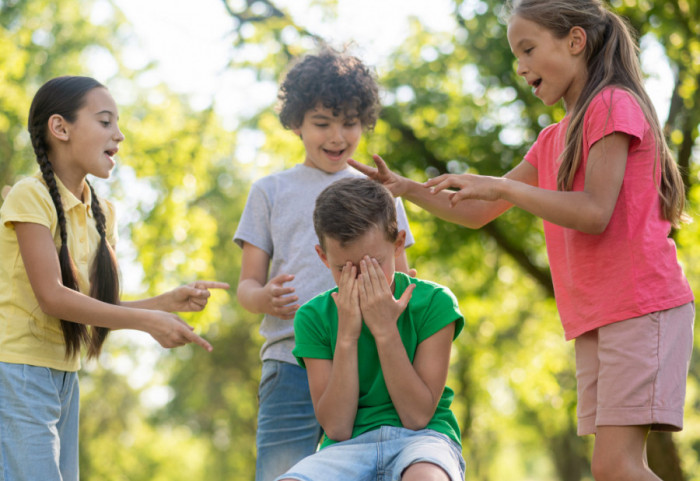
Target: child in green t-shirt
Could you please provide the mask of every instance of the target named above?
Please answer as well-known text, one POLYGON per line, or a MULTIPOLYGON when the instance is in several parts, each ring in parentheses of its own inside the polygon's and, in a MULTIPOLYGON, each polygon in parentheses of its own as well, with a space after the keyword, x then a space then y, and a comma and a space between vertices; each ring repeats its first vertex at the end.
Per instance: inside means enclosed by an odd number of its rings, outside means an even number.
POLYGON ((454 394, 445 384, 448 371, 451 343, 463 327, 464 321, 454 296, 447 288, 434 283, 413 278, 395 270, 395 259, 403 254, 405 232, 398 230, 393 198, 385 187, 365 178, 346 178, 331 184, 317 198, 314 213, 314 225, 319 241, 315 251, 331 272, 338 287, 315 297, 297 311, 294 323, 296 345, 293 352, 300 364, 306 368, 316 417, 326 433, 320 451, 300 461, 278 480, 351 480, 372 478, 381 473, 388 479, 417 480, 462 480, 464 476, 459 427, 450 407, 454 394))

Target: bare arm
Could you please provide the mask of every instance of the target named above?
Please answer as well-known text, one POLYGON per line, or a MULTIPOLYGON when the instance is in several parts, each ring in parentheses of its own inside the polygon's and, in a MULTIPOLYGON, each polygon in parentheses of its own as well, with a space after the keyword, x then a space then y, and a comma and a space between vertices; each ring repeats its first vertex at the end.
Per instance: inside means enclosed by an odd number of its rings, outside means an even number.
MULTIPOLYGON (((504 200, 496 201, 488 201, 473 199, 453 205, 451 198, 451 192, 439 192, 433 193, 426 185, 403 177, 391 171, 381 157, 376 154, 373 158, 377 167, 374 168, 349 159, 348 163, 371 178, 383 184, 391 191, 394 196, 400 196, 444 220, 473 228, 479 228, 494 219, 510 208, 512 204, 504 200)), ((519 182, 536 186, 537 180, 537 174, 536 169, 526 162, 522 162, 503 177, 519 182)), ((435 179, 446 177, 442 176, 435 179)))
POLYGON ((150 298, 138 300, 121 302, 121 305, 136 308, 161 310, 169 312, 197 312, 203 310, 206 306, 208 299, 211 295, 209 289, 229 289, 229 283, 213 281, 196 281, 185 285, 180 286, 162 294, 150 298))
POLYGON ((294 293, 294 287, 284 287, 285 283, 294 279, 294 275, 286 274, 281 274, 268 281, 267 277, 269 268, 270 257, 265 251, 251 244, 246 242, 243 247, 240 276, 237 291, 237 296, 240 303, 248 312, 269 314, 284 319, 293 319, 295 313, 299 306, 296 302, 298 298, 294 293))
POLYGON ((448 194, 452 204, 459 206, 464 200, 470 205, 475 198, 496 202, 508 202, 552 223, 591 234, 601 234, 607 226, 615 207, 624 176, 630 139, 628 135, 620 133, 614 133, 603 138, 591 147, 586 168, 584 191, 559 191, 542 189, 528 182, 520 182, 510 177, 499 178, 466 174, 460 175, 443 175, 424 183, 439 195, 444 196, 443 190, 449 188, 457 190, 448 194))
POLYGON ((362 325, 362 320, 359 303, 358 284, 356 277, 357 268, 350 263, 343 267, 337 293, 332 294, 338 310, 338 330, 336 346, 332 360, 304 358, 307 369, 311 395, 317 419, 330 439, 341 441, 351 438, 358 406, 359 392, 357 345, 362 325))
POLYGON ((110 304, 97 300, 62 285, 59 262, 54 243, 49 229, 39 224, 17 222, 15 228, 21 254, 30 283, 43 312, 50 316, 78 323, 116 329, 134 329, 146 332, 156 339, 163 347, 174 347, 194 342, 211 352, 211 345, 193 332, 191 327, 174 314, 157 310, 144 309, 110 304))
POLYGON ((377 339, 377 347, 386 385, 392 400, 404 427, 415 430, 424 429, 432 418, 443 393, 447 377, 451 347, 455 324, 451 323, 419 344, 412 364, 409 359, 404 346, 397 332, 393 335, 377 339))
POLYGON ((450 347, 454 331, 454 322, 420 344, 412 364, 409 358, 400 336, 397 326, 397 320, 408 304, 415 285, 411 283, 396 301, 377 260, 366 257, 361 261, 361 275, 359 279, 360 305, 363 317, 375 340, 384 377, 390 396, 404 427, 415 430, 423 429, 431 420, 444 389, 449 363, 450 347))

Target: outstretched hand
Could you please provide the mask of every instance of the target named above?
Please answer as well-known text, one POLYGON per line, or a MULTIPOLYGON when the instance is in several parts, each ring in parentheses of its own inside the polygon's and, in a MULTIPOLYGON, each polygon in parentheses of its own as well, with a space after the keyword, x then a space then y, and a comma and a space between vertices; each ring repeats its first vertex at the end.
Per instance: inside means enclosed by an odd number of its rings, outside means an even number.
POLYGON ((196 281, 191 283, 178 287, 170 291, 170 301, 168 311, 173 312, 197 312, 202 310, 206 305, 211 294, 208 289, 229 289, 229 284, 224 282, 210 281, 196 281))
POLYGON ((398 197, 404 195, 407 189, 407 179, 397 174, 390 170, 385 162, 380 156, 376 154, 372 156, 376 168, 358 162, 353 159, 348 159, 348 164, 369 177, 385 186, 391 192, 393 196, 398 197))
POLYGON ((153 317, 152 321, 148 323, 147 331, 163 348, 173 348, 182 346, 189 343, 194 343, 200 346, 209 352, 213 350, 211 344, 195 333, 193 331, 193 327, 188 324, 176 315, 168 312, 153 310, 148 310, 148 315, 153 317))
POLYGON ((436 194, 441 191, 447 189, 453 189, 448 195, 452 206, 463 200, 470 199, 474 199, 488 201, 494 201, 500 199, 500 193, 498 188, 503 182, 503 178, 469 174, 444 174, 430 179, 423 184, 432 194, 436 194))

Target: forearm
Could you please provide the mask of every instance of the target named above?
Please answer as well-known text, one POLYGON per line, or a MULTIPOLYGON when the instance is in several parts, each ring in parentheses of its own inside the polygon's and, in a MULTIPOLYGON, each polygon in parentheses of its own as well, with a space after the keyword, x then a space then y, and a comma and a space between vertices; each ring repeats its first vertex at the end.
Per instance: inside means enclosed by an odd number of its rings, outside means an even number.
POLYGON ((600 234, 605 230, 612 214, 612 209, 595 201, 594 197, 586 191, 558 191, 544 189, 508 179, 502 178, 500 187, 501 197, 505 200, 553 224, 591 234, 600 234))
POLYGON ((419 376, 407 355, 406 350, 397 330, 394 335, 387 336, 381 339, 376 339, 380 362, 386 385, 395 408, 404 427, 413 430, 423 429, 433 417, 439 399, 435 399, 430 389, 419 376))
POLYGON ((444 220, 474 229, 479 228, 491 221, 510 208, 512 204, 504 200, 500 201, 486 201, 471 199, 462 201, 455 206, 451 205, 448 191, 442 191, 434 194, 421 183, 405 178, 406 190, 402 197, 444 220))
POLYGON ((357 342, 345 342, 339 341, 336 345, 329 379, 325 390, 315 406, 316 416, 328 437, 336 441, 346 440, 351 438, 358 406, 359 390, 357 342))
POLYGON ((40 302, 42 311, 50 316, 78 323, 113 329, 133 329, 147 331, 147 324, 143 322, 144 311, 131 305, 116 305, 103 302, 58 284, 53 292, 46 296, 46 300, 40 302))
POLYGON ((168 296, 172 294, 168 292, 149 298, 130 301, 121 301, 121 305, 125 307, 135 308, 139 309, 160 310, 171 312, 173 311, 170 309, 171 303, 168 296))
POLYGON ((264 291, 264 286, 255 280, 253 279, 246 279, 244 280, 240 280, 237 290, 237 298, 242 307, 248 311, 255 314, 266 314, 265 301, 266 297, 264 291))

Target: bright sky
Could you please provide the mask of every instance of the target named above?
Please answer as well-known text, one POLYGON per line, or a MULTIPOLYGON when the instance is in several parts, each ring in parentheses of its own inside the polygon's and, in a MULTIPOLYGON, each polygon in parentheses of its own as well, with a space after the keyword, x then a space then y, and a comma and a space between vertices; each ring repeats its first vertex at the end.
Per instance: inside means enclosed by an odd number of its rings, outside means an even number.
MULTIPOLYGON (((257 82, 249 72, 237 72, 224 68, 231 57, 231 33, 233 22, 220 0, 203 0, 196 2, 185 0, 116 0, 116 4, 121 8, 134 28, 138 38, 125 57, 131 66, 142 66, 154 59, 160 64, 151 80, 155 83, 163 78, 174 91, 192 94, 192 102, 195 107, 206 107, 214 101, 216 111, 233 127, 232 118, 253 113, 261 106, 273 102, 276 97, 276 85, 257 82)), ((352 51, 370 65, 375 65, 381 61, 382 56, 399 46, 406 35, 409 15, 418 16, 429 27, 439 29, 449 28, 453 25, 449 0, 434 0, 430 2, 415 0, 338 0, 339 21, 331 22, 318 17, 319 9, 307 8, 310 2, 295 0, 279 0, 275 3, 288 9, 295 19, 314 32, 328 39, 335 47, 353 39, 357 47, 352 51)), ((230 0, 232 6, 237 0, 230 0)))

